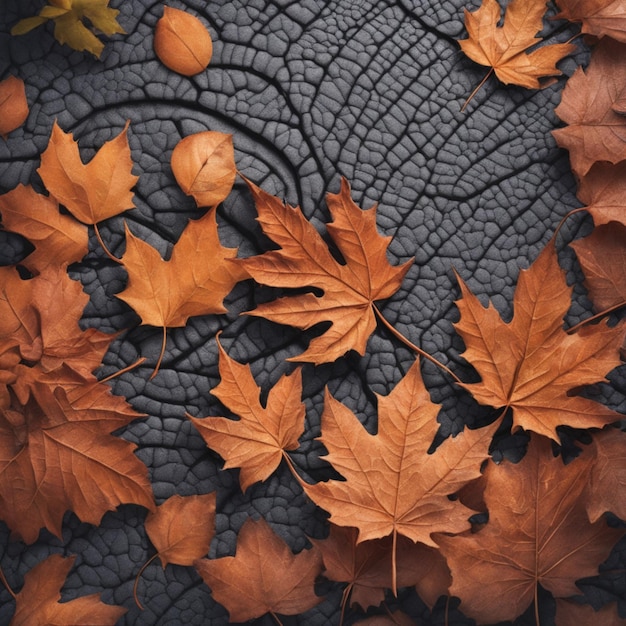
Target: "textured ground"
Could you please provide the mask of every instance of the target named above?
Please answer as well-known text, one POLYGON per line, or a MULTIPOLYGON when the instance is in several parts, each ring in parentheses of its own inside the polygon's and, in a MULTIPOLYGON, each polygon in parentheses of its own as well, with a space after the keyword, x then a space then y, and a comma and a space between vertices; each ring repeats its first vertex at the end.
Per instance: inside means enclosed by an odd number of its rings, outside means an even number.
MULTIPOLYGON (((86 153, 118 133, 130 118, 129 138, 138 179, 135 210, 125 216, 132 228, 165 253, 195 208, 176 186, 169 167, 170 152, 182 136, 208 129, 233 133, 239 171, 267 190, 299 205, 320 229, 328 218, 323 194, 338 191, 340 175, 351 181, 355 201, 365 208, 379 202, 379 231, 394 237, 390 247, 392 263, 416 258, 399 292, 381 308, 400 331, 467 378, 470 370, 458 356, 463 346, 450 325, 456 320, 454 266, 475 292, 491 299, 503 314, 511 316, 511 298, 520 268, 530 265, 562 217, 577 204, 567 154, 557 149, 549 131, 559 123, 552 110, 559 101, 563 80, 542 92, 502 87, 492 77, 462 114, 461 105, 486 72, 462 56, 455 40, 463 36, 463 0, 250 0, 172 1, 170 5, 189 10, 207 25, 214 39, 214 57, 207 71, 189 79, 167 70, 155 57, 152 47, 154 25, 163 12, 161 0, 111 0, 128 35, 109 40, 100 61, 57 44, 48 26, 16 39, 7 32, 18 19, 36 13, 39 1, 6 0, 0 4, 0 79, 12 73, 24 78, 32 113, 25 127, 0 144, 0 193, 10 190, 19 182, 40 184, 35 171, 55 118, 64 130, 73 132, 86 153)), ((215 333, 222 328, 222 343, 233 358, 251 364, 258 383, 267 389, 288 369, 284 358, 300 353, 311 335, 237 315, 270 293, 240 284, 228 299, 229 315, 192 319, 187 328, 169 331, 168 349, 160 375, 149 382, 150 367, 122 376, 112 387, 149 417, 128 427, 123 436, 139 445, 138 456, 148 465, 157 499, 218 490, 217 536, 211 551, 218 556, 232 550, 235 534, 248 515, 262 514, 294 549, 303 549, 309 536, 324 536, 324 517, 304 496, 286 470, 240 495, 237 474, 224 471, 182 414, 206 415, 220 411, 207 392, 218 382, 215 333)), ((133 576, 151 553, 143 527, 144 509, 125 505, 94 528, 67 515, 63 542, 45 535, 32 547, 9 541, 7 528, 0 524, 1 565, 13 587, 19 588, 24 573, 50 552, 78 553, 78 566, 67 581, 67 597, 104 590, 104 599, 130 608, 122 625, 225 624, 226 615, 191 568, 149 566, 140 588, 146 610, 141 613, 132 600, 133 576)), ((304 368, 309 427, 295 460, 318 478, 325 471, 313 439, 319 432, 319 401, 325 384, 372 428, 375 424, 374 392, 388 394, 415 357, 380 328, 371 338, 364 359, 351 354, 332 365, 304 368)), ((109 331, 136 326, 137 316, 113 295, 122 288, 125 272, 104 258, 94 240, 90 257, 77 272, 91 296, 84 323, 109 331)), ((223 244, 240 246, 242 256, 259 250, 255 213, 242 182, 218 213, 223 244)), ((422 370, 434 400, 445 404, 440 419, 444 436, 484 413, 428 363, 422 370)), ((160 329, 135 328, 115 344, 105 359, 104 376, 160 348, 160 329)), ((288 624, 337 624, 340 590, 331 586, 330 600, 288 624)), ((413 594, 406 593, 400 605, 425 624, 441 623, 441 606, 432 618, 413 594)), ((114 253, 122 253, 123 221, 114 217, 101 228, 114 253)), ((613 407, 624 410, 624 375, 601 391, 613 407)), ((9 594, 0 587, 0 624, 8 623, 12 611, 9 594)), ((573 323, 590 308, 579 292, 568 321, 573 323)), ((543 34, 565 42, 571 33, 553 21, 543 34)), ((590 227, 584 220, 573 219, 564 230, 566 240, 590 227)), ((583 52, 560 65, 568 75, 586 57, 583 52)), ((1 240, 10 257, 20 242, 1 240)), ((562 264, 576 272, 571 255, 562 254, 562 264)))

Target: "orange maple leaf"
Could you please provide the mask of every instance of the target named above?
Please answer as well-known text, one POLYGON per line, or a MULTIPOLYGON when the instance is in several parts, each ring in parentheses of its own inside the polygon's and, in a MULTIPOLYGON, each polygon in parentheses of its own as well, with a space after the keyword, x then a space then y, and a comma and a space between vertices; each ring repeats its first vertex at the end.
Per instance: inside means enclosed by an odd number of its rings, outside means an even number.
POLYGON ((24 80, 12 76, 0 82, 0 135, 6 140, 9 133, 18 128, 26 121, 29 113, 29 108, 26 98, 24 80))
POLYGON ((195 567, 205 582, 210 588, 215 599, 227 609, 233 622, 243 622, 268 613, 273 614, 295 615, 310 609, 322 600, 314 592, 314 581, 321 571, 321 555, 317 549, 304 550, 295 556, 285 542, 275 534, 262 517, 259 521, 246 520, 238 535, 235 557, 224 557, 217 559, 200 559, 195 562, 195 567))
POLYGON ((585 204, 585 208, 591 215, 596 226, 615 221, 626 225, 626 159, 616 164, 605 162, 595 162, 586 175, 581 178, 577 193, 578 198, 585 204))
POLYGON ((24 577, 24 586, 16 597, 16 610, 10 626, 77 626, 113 626, 127 612, 126 608, 103 603, 97 593, 67 601, 59 602, 61 598, 60 590, 64 583, 66 577, 74 563, 76 557, 65 558, 55 553, 32 568, 24 577))
POLYGON ((604 521, 593 524, 588 522, 583 495, 593 458, 591 454, 584 454, 565 466, 560 457, 554 457, 549 440, 533 434, 526 456, 517 464, 506 462, 499 466, 489 463, 485 471, 485 499, 489 512, 489 521, 479 532, 453 536, 438 536, 437 540, 452 572, 451 594, 461 598, 461 611, 481 623, 493 623, 514 619, 528 608, 534 599, 537 611, 537 584, 541 585, 556 597, 568 597, 579 593, 575 580, 596 574, 598 566, 609 554, 613 546, 626 531, 607 527, 604 521))
POLYGON ((33 273, 39 273, 49 265, 64 266, 81 260, 88 253, 88 235, 87 228, 70 217, 59 212, 59 206, 54 198, 36 193, 32 187, 20 184, 14 189, 0 196, 0 212, 2 216, 2 225, 7 229, 25 236, 36 248, 22 263, 33 273))
POLYGON ((287 360, 312 362, 318 364, 334 361, 352 349, 364 355, 367 342, 376 325, 374 301, 391 297, 398 289, 412 261, 395 268, 388 262, 386 252, 390 238, 379 235, 376 228, 376 207, 363 211, 351 200, 349 184, 343 178, 340 194, 328 194, 327 202, 334 221, 326 227, 346 262, 345 266, 335 259, 320 235, 297 207, 291 207, 248 182, 257 207, 259 221, 265 234, 282 248, 239 261, 255 280, 266 285, 289 288, 317 288, 323 291, 321 297, 310 293, 282 298, 259 306, 246 314, 263 317, 274 322, 307 329, 321 322, 332 322, 330 328, 310 342, 309 348, 301 355, 287 360))
POLYGON ((350 410, 326 392, 320 439, 328 451, 326 458, 345 480, 332 480, 312 485, 301 483, 306 493, 317 504, 330 513, 330 521, 341 526, 356 526, 359 530, 359 542, 392 535, 392 589, 396 589, 396 542, 399 534, 432 547, 438 546, 431 536, 435 532, 461 532, 469 527, 468 519, 474 512, 458 501, 452 501, 448 497, 470 481, 479 477, 481 464, 488 456, 489 443, 496 429, 496 424, 477 430, 467 430, 453 438, 446 439, 431 456, 428 452, 438 429, 437 416, 440 406, 431 401, 425 388, 416 362, 388 396, 378 396, 378 431, 376 435, 369 434, 350 410))
POLYGON ((562 10, 554 18, 563 18, 575 22, 582 22, 582 32, 601 38, 607 36, 619 41, 626 43, 626 7, 623 0, 556 0, 556 4, 562 10))
POLYGON ((506 8, 503 26, 498 26, 501 16, 501 8, 496 0, 483 0, 480 8, 473 12, 465 11, 465 23, 469 38, 458 41, 461 48, 466 55, 477 63, 491 68, 487 75, 468 99, 466 105, 480 87, 493 71, 504 84, 513 84, 528 88, 540 88, 542 85, 538 79, 561 74, 555 64, 576 49, 573 44, 552 44, 543 46, 531 52, 526 51, 542 40, 534 36, 542 29, 542 19, 546 9, 546 0, 513 0, 506 8))
POLYGON ((626 43, 621 43, 605 37, 594 50, 590 63, 585 72, 580 66, 568 80, 563 91, 561 102, 554 112, 569 126, 551 131, 559 146, 569 150, 572 169, 580 177, 584 176, 596 161, 606 161, 616 163, 626 159, 626 118, 613 110, 613 106, 620 98, 626 82, 626 43))
POLYGON ((563 317, 570 307, 572 288, 568 287, 564 273, 559 266, 553 239, 544 249, 529 269, 521 271, 514 299, 514 316, 510 323, 504 322, 492 304, 485 308, 457 275, 463 296, 457 303, 462 317, 455 327, 465 342, 466 350, 462 355, 475 367, 482 379, 481 383, 461 383, 479 403, 503 408, 502 417, 510 407, 513 412, 513 427, 534 431, 558 441, 557 425, 568 425, 578 428, 601 427, 623 416, 593 400, 569 394, 575 388, 604 380, 609 371, 620 364, 619 348, 626 334, 624 325, 612 328, 603 323, 585 327, 570 335, 563 330, 563 317))
POLYGON ((117 215, 134 207, 132 188, 139 178, 131 173, 133 164, 127 137, 128 121, 122 132, 113 139, 105 143, 87 164, 82 163, 77 143, 69 133, 64 133, 55 120, 48 146, 41 156, 41 165, 37 170, 49 192, 77 219, 85 224, 93 225, 97 237, 105 252, 114 259, 102 241, 97 225, 101 221, 117 215))
POLYGON ((240 477, 241 487, 244 492, 253 483, 265 480, 275 471, 283 458, 291 465, 291 461, 286 451, 295 449, 299 446, 298 439, 304 429, 305 409, 302 399, 302 380, 300 367, 288 376, 282 376, 269 392, 265 406, 261 405, 259 388, 255 382, 249 366, 239 364, 228 356, 218 341, 220 382, 211 392, 241 419, 235 420, 219 417, 195 418, 187 414, 209 447, 219 453, 225 461, 224 468, 241 467, 240 477))
POLYGON ((121 260, 128 273, 128 282, 126 288, 116 296, 129 304, 141 318, 143 324, 159 327, 163 329, 162 347, 153 375, 157 374, 165 349, 167 327, 184 327, 191 316, 226 313, 223 301, 236 283, 248 276, 243 267, 227 261, 236 257, 237 250, 223 247, 219 239, 214 209, 200 219, 190 221, 172 249, 171 258, 165 262, 157 250, 134 235, 126 224, 126 250, 121 260))

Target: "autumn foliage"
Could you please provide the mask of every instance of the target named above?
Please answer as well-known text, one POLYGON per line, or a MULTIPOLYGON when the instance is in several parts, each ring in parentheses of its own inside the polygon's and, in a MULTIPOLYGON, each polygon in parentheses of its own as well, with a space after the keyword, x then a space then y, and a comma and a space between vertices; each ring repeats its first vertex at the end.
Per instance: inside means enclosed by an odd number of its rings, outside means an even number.
MULTIPOLYGON (((0 267, 0 516, 16 538, 32 544, 43 528, 60 537, 64 513, 72 510, 82 522, 98 525, 106 512, 128 502, 146 508, 145 529, 154 555, 136 571, 135 600, 141 605, 142 575, 157 557, 163 568, 173 565, 193 567, 235 623, 263 616, 298 615, 325 601, 317 583, 325 579, 343 586, 340 613, 378 608, 401 587, 413 587, 429 608, 443 596, 460 598, 460 611, 483 625, 516 618, 532 607, 539 626, 540 588, 553 595, 558 625, 574 624, 572 597, 580 593, 575 581, 594 574, 626 532, 626 434, 618 425, 622 415, 585 394, 587 386, 603 382, 621 362, 626 326, 609 315, 626 305, 626 232, 624 182, 626 151, 626 55, 624 25, 610 14, 609 3, 559 0, 559 17, 581 22, 584 32, 600 38, 587 69, 579 68, 568 81, 556 114, 567 124, 553 135, 569 152, 580 199, 596 225, 590 236, 572 242, 596 314, 571 328, 564 322, 574 291, 560 265, 558 232, 518 278, 509 322, 491 303, 485 306, 458 273, 457 332, 465 347, 462 357, 477 375, 468 381, 406 338, 382 315, 376 303, 395 295, 413 261, 394 266, 386 252, 391 238, 378 232, 376 207, 363 209, 353 201, 348 180, 326 198, 330 216, 326 240, 301 211, 244 179, 256 208, 259 227, 274 248, 246 257, 221 244, 218 206, 229 196, 237 175, 232 137, 212 130, 185 137, 171 154, 172 176, 199 208, 169 249, 157 250, 126 222, 124 252, 108 249, 97 225, 134 209, 133 189, 138 179, 129 144, 130 121, 86 163, 78 141, 55 121, 38 170, 46 193, 22 184, 0 197, 2 227, 27 238, 35 249, 16 266, 0 267), (112 433, 142 416, 95 374, 115 336, 79 325, 88 297, 67 268, 93 254, 125 269, 126 285, 115 295, 135 311, 142 325, 158 328, 162 337, 160 353, 141 355, 158 377, 167 345, 167 328, 187 326, 191 317, 228 314, 227 297, 244 279, 281 291, 244 314, 302 330, 315 329, 306 350, 288 360, 319 366, 365 351, 368 340, 382 326, 417 357, 390 392, 376 396, 377 427, 370 433, 352 410, 325 390, 318 442, 335 477, 315 483, 296 460, 307 417, 301 364, 266 390, 257 385, 250 366, 232 358, 217 336, 212 344, 221 381, 210 392, 224 406, 224 416, 186 416, 210 449, 224 460, 221 471, 237 470, 242 492, 281 469, 289 471, 303 493, 328 514, 328 536, 311 538, 310 546, 296 555, 264 518, 244 521, 233 556, 208 557, 220 502, 215 493, 154 501, 146 466, 134 455, 135 445, 112 433), (439 441, 439 410, 419 369, 425 358, 442 369, 456 390, 493 411, 487 423, 439 441), (490 459, 494 438, 520 431, 529 435, 527 450, 518 463, 490 459), (585 430, 576 458, 565 458, 564 436, 585 430), (101 247, 88 251, 89 228, 101 247)), ((556 64, 576 47, 569 43, 537 46, 546 6, 542 0, 512 0, 503 16, 496 0, 483 0, 479 9, 465 12, 468 38, 460 42, 462 50, 504 82, 534 89, 559 72, 556 64)), ((59 590, 74 560, 53 555, 30 570, 16 599, 14 624, 113 624, 127 609, 108 605, 92 595, 59 604, 59 590)), ((84 18, 106 35, 122 32, 106 2, 52 1, 38 15, 14 26, 17 35, 52 19, 58 40, 99 55, 103 45, 83 23, 84 18)), ((155 34, 156 55, 172 70, 188 76, 203 71, 211 58, 211 37, 197 18, 167 7, 155 34)), ((24 85, 12 77, 0 85, 0 110, 6 113, 0 135, 11 133, 26 119, 24 85)), ((408 615, 381 611, 360 623, 413 623, 408 615)), ((620 623, 615 607, 606 605, 588 618, 620 623)))

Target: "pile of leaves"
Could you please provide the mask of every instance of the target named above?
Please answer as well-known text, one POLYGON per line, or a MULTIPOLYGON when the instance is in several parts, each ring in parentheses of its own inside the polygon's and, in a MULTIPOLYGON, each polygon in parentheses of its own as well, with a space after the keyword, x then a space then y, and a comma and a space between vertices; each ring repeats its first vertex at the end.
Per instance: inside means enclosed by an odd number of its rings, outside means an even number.
MULTIPOLYGON (((15 538, 32 544, 43 528, 60 538, 66 510, 93 525, 122 503, 146 508, 145 529, 162 564, 194 567, 234 622, 304 613, 324 600, 323 579, 343 584, 340 621, 351 606, 375 612, 358 623, 412 624, 407 613, 385 611, 384 598, 412 586, 427 607, 458 597, 460 612, 484 625, 514 619, 530 610, 539 626, 542 613, 553 611, 557 624, 624 623, 616 605, 590 606, 575 581, 594 575, 626 532, 626 433, 618 427, 622 416, 583 392, 620 366, 626 327, 615 314, 626 304, 626 227, 624 186, 626 155, 626 27, 609 12, 616 3, 559 0, 560 17, 583 22, 583 32, 595 38, 590 64, 568 79, 557 114, 567 125, 553 135, 569 152, 582 203, 595 222, 593 233, 570 244, 577 255, 596 314, 573 327, 563 328, 574 290, 560 266, 558 231, 530 267, 520 273, 513 302, 513 318, 506 322, 492 304, 485 306, 460 277, 456 331, 466 346, 462 357, 477 371, 475 380, 462 380, 451 368, 409 341, 385 318, 377 304, 398 292, 412 261, 393 266, 386 255, 390 239, 378 233, 375 207, 364 210, 353 202, 348 181, 328 197, 328 242, 302 212, 246 180, 269 249, 247 258, 221 244, 216 209, 231 193, 237 174, 232 137, 213 130, 195 134, 181 140, 170 158, 174 179, 199 207, 199 217, 189 221, 166 258, 126 225, 124 254, 116 256, 100 233, 99 223, 133 209, 134 174, 126 127, 85 163, 74 138, 55 123, 38 170, 45 193, 23 184, 0 197, 3 228, 27 238, 34 250, 13 266, 0 267, 0 516, 15 538), (224 460, 223 472, 237 467, 242 492, 286 466, 304 494, 329 515, 327 538, 311 538, 310 546, 296 555, 263 519, 246 521, 239 532, 234 556, 207 558, 215 531, 216 495, 174 496, 156 505, 145 467, 133 453, 134 445, 111 433, 142 416, 94 374, 116 336, 79 326, 88 298, 67 268, 101 252, 124 267, 128 281, 116 296, 135 310, 143 325, 162 329, 159 355, 145 354, 131 368, 148 362, 158 377, 170 328, 185 327, 193 316, 223 316, 227 295, 243 280, 281 292, 245 314, 313 333, 307 349, 289 360, 321 367, 352 352, 363 356, 370 336, 381 326, 416 353, 415 362, 389 394, 377 396, 378 430, 369 433, 354 412, 325 391, 319 440, 333 475, 317 483, 296 460, 306 421, 301 364, 269 389, 260 389, 249 366, 232 359, 216 337, 220 382, 210 393, 222 403, 227 416, 187 417, 210 448, 224 460), (441 368, 457 388, 493 411, 483 425, 440 440, 437 419, 440 409, 421 378, 420 363, 425 359, 441 368), (496 462, 489 457, 499 438, 525 432, 527 447, 521 459, 496 462), (88 229, 92 228, 102 251, 88 251, 88 229)), ((546 6, 542 1, 512 0, 503 17, 496 0, 484 0, 480 8, 465 15, 469 38, 460 43, 465 53, 503 81, 532 89, 557 72, 556 63, 575 49, 573 44, 536 45, 546 6)), ((32 569, 18 594, 12 624, 59 623, 115 623, 126 609, 105 604, 95 595, 59 604, 59 590, 74 561, 54 555, 32 569)), ((20 35, 52 18, 58 41, 100 55, 103 44, 82 22, 83 17, 107 35, 122 32, 106 2, 54 0, 39 15, 13 27, 20 35)), ((171 70, 191 76, 211 62, 211 43, 204 25, 190 15, 168 7, 154 34, 156 54, 171 70)), ((0 85, 4 136, 20 126, 29 115, 22 81, 12 77, 0 85)), ((136 601, 141 602, 141 575, 148 563, 137 566, 136 601)))

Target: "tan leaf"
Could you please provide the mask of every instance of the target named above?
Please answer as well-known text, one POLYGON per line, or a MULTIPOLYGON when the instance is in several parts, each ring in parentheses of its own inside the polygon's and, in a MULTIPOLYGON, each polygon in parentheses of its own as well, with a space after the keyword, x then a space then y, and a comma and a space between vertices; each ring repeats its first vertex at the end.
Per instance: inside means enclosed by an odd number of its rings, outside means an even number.
POLYGON ((26 121, 29 113, 29 107, 26 99, 25 88, 23 80, 13 76, 10 77, 0 82, 0 135, 6 140, 9 133, 18 128, 26 121))
POLYGON ((575 22, 582 22, 582 32, 601 38, 607 36, 626 43, 626 3, 622 0, 555 0, 561 11, 554 17, 560 17, 575 22))

